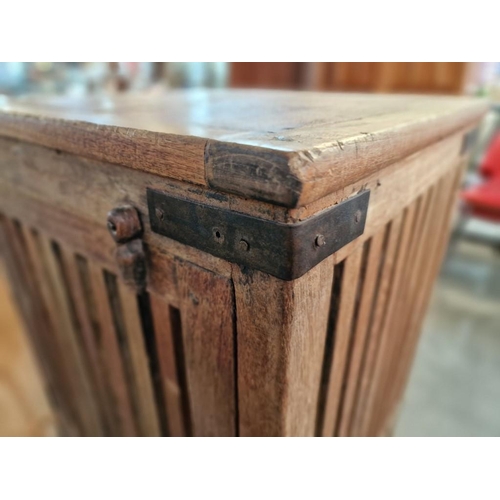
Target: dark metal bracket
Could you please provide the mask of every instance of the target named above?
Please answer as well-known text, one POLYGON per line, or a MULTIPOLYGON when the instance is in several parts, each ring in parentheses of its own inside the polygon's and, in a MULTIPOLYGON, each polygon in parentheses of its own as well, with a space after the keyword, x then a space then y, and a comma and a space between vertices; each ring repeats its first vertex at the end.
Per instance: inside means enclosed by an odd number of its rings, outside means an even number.
POLYGON ((172 196, 149 188, 147 194, 150 224, 152 231, 234 263, 262 271, 284 280, 292 280, 301 276, 327 257, 363 234, 368 206, 370 191, 366 190, 301 222, 288 224, 258 218, 172 196))

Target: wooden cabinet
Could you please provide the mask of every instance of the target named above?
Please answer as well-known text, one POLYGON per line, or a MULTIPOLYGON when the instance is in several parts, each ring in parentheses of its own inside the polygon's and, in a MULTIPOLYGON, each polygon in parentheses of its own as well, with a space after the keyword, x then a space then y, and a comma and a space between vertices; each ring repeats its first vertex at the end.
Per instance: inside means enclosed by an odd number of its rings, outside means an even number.
POLYGON ((473 82, 478 63, 451 62, 256 62, 232 62, 230 66, 230 83, 231 87, 260 88, 302 89, 322 91, 377 92, 397 92, 433 94, 461 94, 467 91, 466 87, 473 82))
POLYGON ((468 138, 486 108, 483 103, 471 99, 253 91, 170 92, 162 97, 131 96, 7 101, 0 115, 0 200, 2 253, 32 342, 43 369, 45 384, 58 418, 62 435, 320 436, 378 435, 388 433, 404 388, 433 283, 446 245, 450 218, 467 151, 468 138))

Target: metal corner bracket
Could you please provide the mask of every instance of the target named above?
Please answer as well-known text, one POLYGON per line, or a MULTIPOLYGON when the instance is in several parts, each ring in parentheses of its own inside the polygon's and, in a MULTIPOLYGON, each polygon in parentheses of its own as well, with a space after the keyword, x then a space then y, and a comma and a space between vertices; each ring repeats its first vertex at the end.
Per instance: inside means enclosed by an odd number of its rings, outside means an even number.
POLYGON ((364 230, 370 194, 368 189, 305 220, 291 224, 287 224, 254 217, 222 208, 211 206, 185 199, 180 198, 152 189, 147 189, 147 197, 150 223, 152 231, 231 262, 267 273, 283 280, 292 280, 300 277, 323 260, 363 234, 364 230))

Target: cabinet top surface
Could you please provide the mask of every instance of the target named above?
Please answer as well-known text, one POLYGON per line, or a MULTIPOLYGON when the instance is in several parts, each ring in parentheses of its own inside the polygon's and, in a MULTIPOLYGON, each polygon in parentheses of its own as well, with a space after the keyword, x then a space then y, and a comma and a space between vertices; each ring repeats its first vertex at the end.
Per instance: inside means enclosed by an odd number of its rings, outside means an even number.
POLYGON ((196 90, 192 91, 169 91, 162 94, 131 94, 80 98, 50 97, 0 98, 0 135, 159 174, 289 206, 298 206, 323 196, 339 186, 339 178, 348 168, 361 179, 364 165, 375 162, 380 168, 476 122, 487 108, 483 101, 467 98, 432 96, 348 94, 284 91, 230 90, 196 90), (297 180, 292 187, 282 189, 295 192, 274 194, 273 181, 278 182, 283 177, 297 180), (281 173, 274 179, 276 168, 281 173))

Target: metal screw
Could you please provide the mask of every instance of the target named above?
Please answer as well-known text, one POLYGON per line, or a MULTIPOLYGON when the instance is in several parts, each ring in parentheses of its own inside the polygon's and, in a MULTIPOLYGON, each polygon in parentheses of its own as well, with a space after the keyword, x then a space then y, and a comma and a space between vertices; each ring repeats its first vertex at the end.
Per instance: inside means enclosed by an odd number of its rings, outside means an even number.
POLYGON ((241 239, 238 244, 238 248, 242 251, 249 251, 250 247, 249 243, 243 239, 241 239))
POLYGON ((159 220, 163 220, 164 218, 164 213, 160 208, 156 208, 155 210, 155 214, 156 216, 159 220))
POLYGON ((356 211, 355 215, 354 219, 355 217, 355 222, 358 223, 361 219, 361 215, 362 215, 360 210, 359 210, 357 211, 356 211))
POLYGON ((317 247, 321 247, 325 245, 326 244, 326 240, 324 236, 320 234, 321 235, 317 235, 315 240, 315 244, 317 247))

